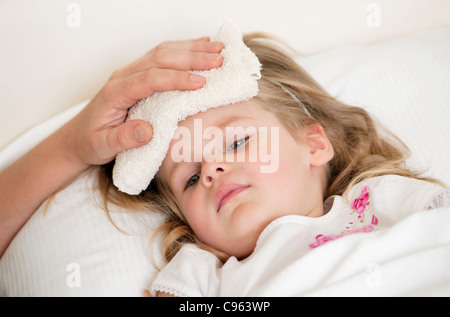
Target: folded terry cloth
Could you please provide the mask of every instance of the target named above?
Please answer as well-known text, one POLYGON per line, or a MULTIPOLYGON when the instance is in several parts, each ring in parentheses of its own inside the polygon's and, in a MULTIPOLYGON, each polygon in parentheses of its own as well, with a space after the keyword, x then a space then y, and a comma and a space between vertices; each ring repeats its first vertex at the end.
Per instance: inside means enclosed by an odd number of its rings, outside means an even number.
POLYGON ((220 41, 225 45, 221 53, 224 59, 221 67, 205 71, 192 71, 206 77, 206 84, 200 89, 193 91, 176 91, 158 92, 139 101, 130 109, 126 120, 142 119, 147 121, 153 126, 153 139, 147 144, 138 148, 125 151, 118 154, 113 171, 113 181, 116 187, 121 191, 131 195, 136 195, 147 188, 160 166, 168 150, 170 142, 179 122, 190 116, 207 109, 239 102, 250 99, 258 94, 258 85, 257 81, 260 77, 261 64, 254 53, 244 44, 241 33, 231 20, 226 20, 219 29, 215 36, 211 37, 211 41, 220 41))

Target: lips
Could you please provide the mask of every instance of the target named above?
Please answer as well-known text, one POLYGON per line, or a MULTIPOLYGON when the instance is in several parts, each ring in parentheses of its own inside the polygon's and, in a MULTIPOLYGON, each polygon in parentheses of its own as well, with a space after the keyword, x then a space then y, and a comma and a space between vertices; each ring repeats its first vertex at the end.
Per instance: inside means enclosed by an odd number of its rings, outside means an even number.
POLYGON ((249 185, 246 185, 234 183, 230 183, 228 184, 222 185, 216 192, 214 196, 214 200, 217 212, 218 211, 219 211, 223 205, 225 205, 229 200, 243 191, 250 187, 249 185))

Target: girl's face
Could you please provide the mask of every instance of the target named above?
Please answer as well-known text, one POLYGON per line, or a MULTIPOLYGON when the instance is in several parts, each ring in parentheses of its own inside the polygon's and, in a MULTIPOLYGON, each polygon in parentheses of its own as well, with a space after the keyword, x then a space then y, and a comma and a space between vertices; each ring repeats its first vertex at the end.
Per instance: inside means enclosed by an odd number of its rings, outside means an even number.
POLYGON ((311 125, 297 132, 295 139, 274 115, 251 100, 209 110, 190 117, 180 123, 160 169, 161 177, 169 186, 182 213, 193 230, 201 240, 212 247, 229 255, 239 258, 247 256, 253 252, 259 235, 270 222, 284 215, 297 215, 315 217, 323 215, 323 194, 326 181, 326 163, 333 157, 333 150, 320 125, 311 125))

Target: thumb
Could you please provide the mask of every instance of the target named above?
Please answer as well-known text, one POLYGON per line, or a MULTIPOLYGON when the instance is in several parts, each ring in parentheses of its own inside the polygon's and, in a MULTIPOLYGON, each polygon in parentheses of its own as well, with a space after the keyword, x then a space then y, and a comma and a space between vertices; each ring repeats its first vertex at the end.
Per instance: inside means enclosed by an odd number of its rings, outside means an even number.
POLYGON ((147 144, 152 138, 153 134, 153 130, 151 126, 148 122, 141 120, 132 120, 124 123, 119 126, 112 129, 108 132, 107 138, 106 142, 109 149, 116 154, 122 151, 141 146, 147 144))

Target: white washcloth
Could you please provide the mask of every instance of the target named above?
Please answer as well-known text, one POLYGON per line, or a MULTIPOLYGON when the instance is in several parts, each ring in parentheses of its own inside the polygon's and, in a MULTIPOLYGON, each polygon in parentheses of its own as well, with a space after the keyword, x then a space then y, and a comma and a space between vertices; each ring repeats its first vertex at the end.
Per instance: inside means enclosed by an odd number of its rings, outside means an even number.
POLYGON ((138 148, 125 151, 118 154, 113 171, 113 181, 119 190, 131 195, 136 195, 147 188, 160 166, 168 150, 170 142, 179 122, 190 116, 207 109, 239 102, 250 99, 258 94, 258 85, 257 81, 260 77, 261 64, 254 53, 244 44, 241 33, 231 20, 226 20, 219 29, 215 36, 211 37, 211 41, 220 41, 225 45, 221 53, 224 59, 221 67, 205 71, 192 71, 206 77, 206 84, 200 89, 193 91, 175 91, 159 92, 139 101, 130 109, 126 120, 132 120, 139 119, 148 121, 153 126, 153 139, 147 144, 138 148))

